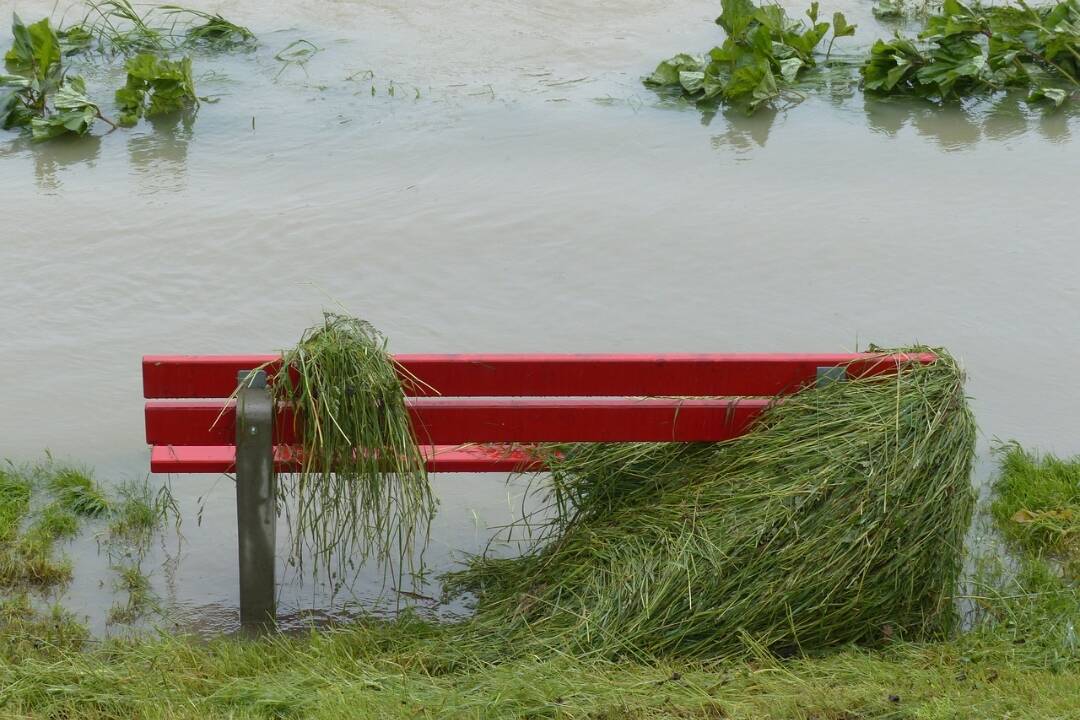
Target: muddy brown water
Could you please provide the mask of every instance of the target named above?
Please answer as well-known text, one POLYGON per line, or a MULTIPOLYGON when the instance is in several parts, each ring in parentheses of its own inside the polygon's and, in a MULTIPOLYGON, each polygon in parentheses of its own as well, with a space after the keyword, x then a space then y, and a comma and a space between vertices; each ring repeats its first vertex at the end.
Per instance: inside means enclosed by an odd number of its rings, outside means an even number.
MULTIPOLYGON (((267 353, 292 343, 324 308, 341 306, 376 323, 400 352, 508 351, 834 351, 917 342, 946 345, 964 361, 983 438, 977 481, 985 486, 993 471, 988 449, 995 437, 1062 454, 1079 453, 1080 290, 1077 195, 1080 120, 1074 112, 1042 113, 1009 96, 938 109, 918 102, 868 100, 853 86, 832 88, 785 112, 710 116, 658 97, 638 83, 659 59, 682 50, 705 50, 719 40, 714 2, 241 2, 199 4, 254 28, 262 42, 253 54, 195 58, 199 93, 216 97, 191 121, 173 119, 80 140, 33 146, 12 134, 0 135, 0 202, 6 221, 0 248, 0 384, 0 457, 33 462, 45 451, 91 464, 105 483, 146 476, 139 360, 144 353, 267 353), (323 48, 303 67, 282 67, 273 55, 301 37, 323 48)), ((237 622, 235 512, 231 480, 220 476, 177 476, 170 481, 183 513, 182 540, 168 531, 143 558, 169 623, 207 633, 232 630, 237 622)), ((523 486, 499 476, 446 475, 434 479, 442 503, 427 558, 436 573, 486 545, 494 530, 517 514, 523 486)), ((371 570, 331 597, 327 585, 298 579, 286 569, 280 599, 283 616, 293 625, 395 607, 371 570)), ((66 549, 78 569, 62 600, 104 634, 114 577, 93 526, 66 549)), ((893 30, 874 21, 867 2, 845 0, 822 9, 844 9, 860 29, 845 51, 855 52, 893 30)), ((15 8, 27 21, 52 11, 53 2, 4 2, 0 18, 15 8)), ((116 71, 91 72, 90 87, 105 93, 116 71)))

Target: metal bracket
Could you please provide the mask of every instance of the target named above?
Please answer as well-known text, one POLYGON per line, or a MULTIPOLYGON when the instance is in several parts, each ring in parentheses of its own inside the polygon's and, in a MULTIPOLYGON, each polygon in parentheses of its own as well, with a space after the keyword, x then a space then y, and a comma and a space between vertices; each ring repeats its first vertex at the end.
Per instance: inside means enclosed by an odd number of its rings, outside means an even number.
POLYGON ((834 382, 844 382, 847 378, 847 371, 846 367, 840 366, 820 366, 816 368, 816 387, 820 388, 828 385, 834 382))
POLYGON ((276 477, 273 464, 273 427, 274 407, 265 371, 239 371, 236 411, 236 489, 239 557, 240 609, 241 624, 246 629, 267 627, 275 622, 276 477))
POLYGON ((237 372, 237 383, 238 387, 261 389, 267 389, 268 386, 267 377, 265 370, 245 370, 237 372))

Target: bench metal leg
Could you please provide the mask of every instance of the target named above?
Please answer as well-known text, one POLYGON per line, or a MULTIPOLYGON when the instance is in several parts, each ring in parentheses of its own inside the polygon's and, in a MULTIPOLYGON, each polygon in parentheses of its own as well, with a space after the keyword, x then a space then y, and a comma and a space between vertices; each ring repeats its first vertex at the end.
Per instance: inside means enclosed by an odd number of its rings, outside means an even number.
POLYGON ((240 616, 243 628, 257 628, 272 625, 275 619, 276 480, 273 464, 273 402, 267 386, 265 372, 259 371, 253 378, 249 372, 239 372, 238 383, 243 385, 237 395, 236 430, 236 492, 239 548, 240 616))

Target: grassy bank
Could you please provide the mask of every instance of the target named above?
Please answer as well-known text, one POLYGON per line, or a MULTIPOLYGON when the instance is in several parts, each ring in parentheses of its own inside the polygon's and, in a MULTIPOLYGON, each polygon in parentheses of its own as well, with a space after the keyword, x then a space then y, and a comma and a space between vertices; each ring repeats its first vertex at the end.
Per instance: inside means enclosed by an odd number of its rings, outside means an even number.
MULTIPOLYGON (((556 653, 495 663, 458 645, 457 629, 408 618, 392 624, 363 624, 296 637, 250 642, 223 640, 206 643, 169 637, 143 642, 115 642, 89 652, 58 651, 5 664, 0 670, 4 708, 15 716, 102 718, 259 718, 514 717, 665 718, 669 717, 792 718, 1076 718, 1080 688, 1075 647, 1070 656, 1039 629, 1038 622, 1061 623, 1059 601, 1044 602, 1058 590, 1027 585, 1025 597, 996 597, 994 610, 1002 619, 987 619, 978 630, 949 642, 926 644, 896 642, 874 653, 851 648, 827 657, 778 661, 749 647, 746 659, 716 664, 667 662, 641 663, 586 662, 556 653)), ((1076 596, 1069 595, 1075 617, 1076 596)))
POLYGON ((1019 560, 1016 565, 988 557, 961 601, 970 606, 971 628, 944 641, 915 643, 893 636, 873 651, 851 646, 825 656, 776 659, 747 636, 739 657, 720 662, 582 660, 554 649, 523 654, 512 647, 468 642, 469 625, 437 625, 412 617, 254 641, 223 638, 209 642, 172 636, 93 643, 63 611, 37 612, 20 600, 7 600, 0 611, 3 642, 0 663, 0 713, 5 717, 64 718, 385 718, 389 717, 744 718, 1063 718, 1080 717, 1080 593, 1063 560, 1074 545, 1047 540, 1044 533, 1029 532, 1028 514, 1067 510, 1080 476, 1080 461, 1065 462, 1010 448, 1004 453, 991 516, 1019 560))

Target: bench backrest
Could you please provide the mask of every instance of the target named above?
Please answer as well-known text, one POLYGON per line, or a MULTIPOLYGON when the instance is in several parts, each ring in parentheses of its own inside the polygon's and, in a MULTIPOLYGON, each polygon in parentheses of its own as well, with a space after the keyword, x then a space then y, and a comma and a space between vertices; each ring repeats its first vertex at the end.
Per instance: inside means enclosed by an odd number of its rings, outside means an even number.
MULTIPOLYGON (((893 373, 906 362, 932 363, 934 355, 830 354, 732 354, 592 355, 512 354, 432 355, 395 355, 399 364, 419 382, 403 378, 414 431, 428 458, 429 469, 437 471, 499 471, 533 468, 530 454, 510 445, 545 442, 722 441, 741 435, 776 396, 791 393, 817 381, 822 368, 845 367, 848 377, 893 373)), ((275 356, 148 356, 143 359, 146 437, 152 448, 151 469, 155 472, 227 472, 235 457, 235 407, 226 400, 236 387, 237 373, 269 363, 270 383, 278 369, 275 356)), ((275 423, 278 440, 278 470, 288 470, 292 461, 290 448, 298 443, 289 409, 281 408, 275 423)))

